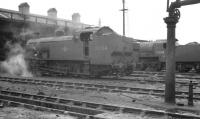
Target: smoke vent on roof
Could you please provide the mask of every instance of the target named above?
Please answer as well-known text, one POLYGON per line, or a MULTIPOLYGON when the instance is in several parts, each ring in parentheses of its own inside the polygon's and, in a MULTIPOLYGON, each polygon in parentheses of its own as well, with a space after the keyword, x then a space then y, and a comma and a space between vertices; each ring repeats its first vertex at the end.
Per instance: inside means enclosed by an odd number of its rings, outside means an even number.
POLYGON ((29 4, 27 2, 23 2, 25 3, 21 3, 18 7, 19 8, 19 12, 21 12, 23 14, 29 14, 30 13, 29 9, 30 11, 29 7, 30 8, 29 4))
POLYGON ((80 14, 78 13, 74 13, 72 16, 72 21, 78 23, 80 23, 80 14))
POLYGON ((48 17, 53 18, 57 18, 57 10, 55 8, 51 8, 47 11, 48 17))

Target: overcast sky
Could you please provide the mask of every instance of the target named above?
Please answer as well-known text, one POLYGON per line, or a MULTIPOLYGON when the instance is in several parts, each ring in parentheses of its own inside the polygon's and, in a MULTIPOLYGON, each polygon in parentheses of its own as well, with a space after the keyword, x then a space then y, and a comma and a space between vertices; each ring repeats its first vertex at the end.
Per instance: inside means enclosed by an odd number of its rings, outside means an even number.
MULTIPOLYGON (((2 0, 0 6, 2 8, 14 10, 18 10, 18 5, 23 2, 27 2, 30 6, 30 12, 34 14, 47 15, 47 10, 50 8, 56 8, 58 12, 58 17, 71 20, 71 15, 76 12, 80 13, 81 17, 81 22, 93 25, 98 25, 100 18, 101 20, 101 25, 111 27, 115 31, 120 34, 122 34, 122 12, 119 10, 122 9, 122 0, 2 0)), ((126 14, 126 35, 137 39, 148 40, 166 39, 167 30, 166 25, 162 19, 167 16, 166 9, 166 4, 167 0, 125 0, 126 4, 126 7, 128 10, 126 14)), ((177 26, 176 33, 176 38, 178 39, 180 44, 185 44, 189 42, 200 42, 200 4, 195 5, 187 6, 180 8, 181 17, 177 26)))

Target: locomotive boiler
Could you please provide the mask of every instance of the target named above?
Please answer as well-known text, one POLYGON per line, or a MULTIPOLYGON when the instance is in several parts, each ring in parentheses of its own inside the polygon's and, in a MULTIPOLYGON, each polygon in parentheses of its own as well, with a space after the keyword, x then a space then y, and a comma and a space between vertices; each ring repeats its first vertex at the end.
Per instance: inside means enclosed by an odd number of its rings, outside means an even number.
POLYGON ((134 39, 118 35, 118 34, 108 27, 92 27, 77 31, 71 36, 67 36, 61 35, 53 37, 34 39, 29 40, 27 43, 27 59, 29 60, 30 68, 37 74, 51 74, 74 75, 87 75, 97 76, 108 75, 121 72, 119 73, 127 74, 131 73, 134 68, 136 63, 138 60, 138 55, 139 45, 134 39))

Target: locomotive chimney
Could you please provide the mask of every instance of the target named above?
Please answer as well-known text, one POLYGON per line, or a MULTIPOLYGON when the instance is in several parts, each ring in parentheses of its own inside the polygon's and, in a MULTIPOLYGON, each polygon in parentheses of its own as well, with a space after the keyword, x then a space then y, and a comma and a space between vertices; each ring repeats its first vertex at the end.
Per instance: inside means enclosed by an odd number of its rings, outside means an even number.
POLYGON ((79 23, 80 23, 80 14, 78 13, 74 13, 72 16, 72 22, 79 23))
POLYGON ((22 3, 18 6, 19 10, 20 13, 25 14, 29 14, 30 13, 29 9, 30 11, 29 7, 30 8, 29 4, 27 2, 23 2, 25 3, 22 3))
POLYGON ((57 10, 55 8, 51 8, 47 11, 48 17, 53 18, 57 18, 57 10))

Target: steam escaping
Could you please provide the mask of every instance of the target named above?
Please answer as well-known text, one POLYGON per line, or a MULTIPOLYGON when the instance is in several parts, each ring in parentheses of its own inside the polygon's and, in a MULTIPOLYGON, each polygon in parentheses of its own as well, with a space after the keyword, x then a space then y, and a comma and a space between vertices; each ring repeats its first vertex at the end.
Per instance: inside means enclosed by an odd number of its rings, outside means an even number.
POLYGON ((25 50, 19 45, 21 44, 16 44, 10 45, 12 44, 7 43, 7 47, 8 46, 10 50, 9 52, 6 60, 0 64, 1 68, 2 69, 7 73, 10 75, 18 76, 31 77, 32 77, 32 75, 28 70, 28 69, 25 59, 24 54, 25 56, 25 50))

